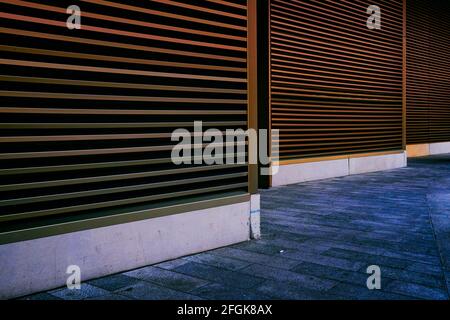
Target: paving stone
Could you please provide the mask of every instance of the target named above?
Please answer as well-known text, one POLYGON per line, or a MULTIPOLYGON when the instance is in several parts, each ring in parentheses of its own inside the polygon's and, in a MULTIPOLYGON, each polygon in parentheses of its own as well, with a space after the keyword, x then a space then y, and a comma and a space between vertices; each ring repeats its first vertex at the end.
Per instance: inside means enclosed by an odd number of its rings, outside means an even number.
POLYGON ((346 270, 355 271, 359 270, 364 264, 364 263, 357 261, 346 259, 330 257, 318 254, 310 254, 299 251, 295 252, 290 252, 286 253, 286 257, 299 260, 300 261, 313 263, 327 266, 334 267, 346 270))
POLYGON ((264 294, 256 291, 245 289, 236 288, 231 284, 228 286, 221 284, 210 284, 192 291, 191 293, 202 298, 213 300, 269 300, 273 298, 264 294))
POLYGON ((279 246, 274 244, 270 244, 266 242, 256 241, 251 241, 249 242, 243 243, 232 246, 233 247, 237 249, 250 251, 267 255, 277 255, 281 252, 288 250, 287 248, 283 246, 279 246))
POLYGON ((175 268, 184 264, 188 263, 189 261, 182 259, 174 259, 176 260, 172 260, 164 262, 154 265, 156 267, 163 268, 161 269, 171 270, 175 268))
POLYGON ((116 293, 133 299, 142 300, 200 300, 200 298, 193 295, 181 292, 156 285, 148 282, 143 281, 131 286, 118 291, 116 293))
POLYGON ((302 287, 298 284, 269 280, 260 285, 254 289, 262 294, 269 296, 273 299, 278 300, 339 300, 343 296, 334 295, 324 292, 315 291, 304 287, 302 287))
POLYGON ((404 270, 406 270, 415 272, 420 273, 437 276, 442 276, 442 266, 440 265, 434 265, 422 263, 413 263, 404 270))
POLYGON ((329 294, 336 295, 341 297, 345 297, 345 299, 360 300, 414 300, 414 297, 388 292, 385 290, 370 290, 365 286, 357 286, 345 283, 341 283, 336 286, 327 292, 329 294))
POLYGON ((256 263, 288 270, 300 263, 298 260, 289 259, 284 257, 284 253, 277 256, 270 256, 248 251, 231 248, 222 248, 210 252, 213 254, 236 259, 253 263, 256 263))
POLYGON ((369 254, 382 256, 395 258, 421 263, 425 263, 437 266, 440 270, 440 260, 438 256, 433 256, 427 255, 411 252, 404 250, 394 249, 383 247, 381 243, 376 243, 370 244, 366 243, 364 244, 356 242, 346 243, 333 241, 335 242, 333 244, 329 243, 331 247, 354 251, 369 254))
POLYGON ((53 290, 49 292, 52 295, 61 299, 68 300, 77 300, 84 299, 92 297, 105 295, 109 294, 109 291, 96 287, 87 283, 81 283, 80 289, 73 289, 73 290, 66 288, 53 290))
POLYGON ((323 255, 339 258, 349 259, 361 262, 368 266, 372 265, 387 266, 399 268, 404 268, 411 264, 411 263, 407 261, 394 258, 387 257, 379 255, 374 255, 358 252, 347 250, 340 249, 334 248, 323 253, 323 255))
POLYGON ((88 283, 97 287, 110 291, 114 291, 134 284, 140 281, 138 281, 138 280, 123 274, 118 274, 110 276, 109 276, 88 281, 88 283))
POLYGON ((280 269, 255 264, 248 267, 240 271, 246 273, 250 275, 257 275, 264 278, 276 281, 295 284, 300 286, 304 288, 307 288, 319 291, 324 291, 331 288, 337 284, 337 282, 331 280, 320 278, 314 276, 302 274, 280 269))
POLYGON ((134 278, 151 282, 161 286, 184 292, 188 292, 193 290, 199 287, 206 285, 208 282, 204 280, 175 272, 155 267, 150 266, 128 272, 124 275, 134 278))
POLYGON ((130 298, 123 295, 120 295, 115 293, 111 293, 109 294, 103 295, 101 296, 93 297, 85 299, 86 300, 95 300, 100 301, 107 300, 105 301, 116 300, 120 301, 129 300, 134 300, 130 298))
POLYGON ((273 243, 282 248, 284 253, 291 251, 298 251, 311 253, 320 254, 330 249, 330 247, 326 245, 312 241, 297 241, 288 239, 276 238, 269 241, 264 240, 260 240, 260 242, 265 242, 269 243, 269 242, 273 243))
MULTIPOLYGON (((408 270, 392 268, 387 266, 380 266, 382 279, 387 278, 395 280, 400 280, 405 282, 409 282, 426 286, 430 287, 443 288, 445 287, 445 280, 442 274, 438 275, 438 276, 416 272, 408 270)), ((361 272, 365 272, 366 269, 362 268, 361 272)))
POLYGON ((284 231, 271 232, 265 228, 263 227, 262 231, 262 235, 264 235, 260 238, 265 241, 269 241, 275 239, 281 239, 294 241, 299 244, 304 241, 306 241, 310 239, 309 237, 300 235, 299 234, 291 233, 284 231))
POLYGON ((48 293, 44 292, 45 293, 40 293, 23 297, 18 299, 19 300, 33 300, 37 301, 48 300, 62 300, 62 299, 58 297, 48 293))
POLYGON ((445 290, 434 288, 426 287, 421 285, 399 281, 394 281, 387 286, 386 289, 393 292, 410 296, 424 299, 441 300, 448 300, 449 298, 448 292, 445 290))
POLYGON ((367 281, 368 276, 366 273, 354 271, 350 271, 332 267, 315 264, 313 263, 304 262, 292 269, 293 272, 312 275, 321 278, 334 280, 340 282, 346 282, 351 284, 360 285, 365 285, 367 281))
POLYGON ((445 277, 447 289, 447 291, 449 294, 450 297, 450 272, 445 271, 447 272, 445 272, 445 277))
POLYGON ((214 282, 224 284, 226 285, 233 284, 235 287, 244 289, 253 287, 263 282, 264 280, 263 278, 249 275, 241 273, 213 267, 205 265, 192 262, 186 264, 176 268, 174 270, 181 273, 197 277, 214 282))
POLYGON ((252 263, 240 260, 229 258, 208 253, 202 253, 196 255, 185 257, 186 263, 189 261, 194 262, 200 263, 219 268, 222 268, 233 271, 241 269, 247 267, 252 263))

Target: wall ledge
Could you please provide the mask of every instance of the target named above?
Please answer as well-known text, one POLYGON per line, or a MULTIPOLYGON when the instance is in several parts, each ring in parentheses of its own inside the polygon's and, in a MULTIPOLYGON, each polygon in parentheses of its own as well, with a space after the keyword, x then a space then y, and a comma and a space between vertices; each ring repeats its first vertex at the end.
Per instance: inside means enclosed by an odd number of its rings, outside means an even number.
POLYGON ((368 154, 364 155, 351 155, 328 160, 324 159, 320 159, 320 161, 307 162, 308 159, 302 159, 299 163, 295 163, 280 165, 277 173, 272 176, 272 185, 273 187, 305 182, 345 176, 349 175, 372 172, 387 170, 404 167, 408 164, 405 151, 396 151, 398 152, 379 153, 372 155, 368 154))

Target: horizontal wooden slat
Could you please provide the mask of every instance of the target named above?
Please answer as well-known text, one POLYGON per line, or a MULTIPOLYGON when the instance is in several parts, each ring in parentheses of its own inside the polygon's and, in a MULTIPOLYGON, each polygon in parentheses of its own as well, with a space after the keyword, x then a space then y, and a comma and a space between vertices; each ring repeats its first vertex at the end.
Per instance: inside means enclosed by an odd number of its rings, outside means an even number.
MULTIPOLYGON (((84 149, 55 151, 22 152, 6 153, 0 153, 0 160, 22 159, 26 159, 50 157, 69 157, 74 156, 97 155, 105 155, 139 153, 147 152, 168 151, 172 151, 174 144, 169 145, 136 147, 119 148, 84 149)), ((192 150, 199 149, 203 149, 207 146, 214 146, 216 145, 222 147, 246 144, 242 142, 236 143, 225 143, 211 144, 207 143, 203 144, 192 144, 192 150)))
POLYGON ((115 109, 114 110, 108 109, 80 109, 40 108, 18 108, 14 107, 10 108, 6 107, 0 107, 0 113, 8 113, 39 114, 70 114, 93 115, 197 115, 245 115, 247 111, 239 110, 212 110, 210 109, 206 110, 143 110, 121 109, 123 110, 115 109))
POLYGON ((0 64, 39 68, 46 68, 64 70, 83 71, 101 73, 99 72, 131 75, 135 75, 155 77, 180 78, 213 81, 236 82, 245 82, 245 79, 240 78, 218 77, 197 75, 180 73, 158 72, 144 71, 138 70, 111 68, 105 68, 76 65, 68 65, 27 61, 8 59, 0 59, 0 64))

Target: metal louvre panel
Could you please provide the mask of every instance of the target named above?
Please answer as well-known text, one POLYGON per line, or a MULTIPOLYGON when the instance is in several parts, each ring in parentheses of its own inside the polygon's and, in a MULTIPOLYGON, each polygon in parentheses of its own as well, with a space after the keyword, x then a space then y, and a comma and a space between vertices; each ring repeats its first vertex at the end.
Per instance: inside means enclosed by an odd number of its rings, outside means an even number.
MULTIPOLYGON (((247 0, 183 1, 156 0, 135 2, 90 0, 72 1, 15 1, 1 0, 0 5, 0 95, 1 99, 0 148, 0 232, 48 224, 79 220, 101 211, 106 215, 118 211, 130 212, 136 208, 165 206, 166 201, 188 201, 199 196, 214 197, 248 194, 248 165, 174 165, 171 160, 172 147, 179 142, 171 142, 171 133, 178 128, 193 130, 193 121, 203 121, 203 131, 212 128, 222 129, 247 128, 247 0), (80 30, 68 30, 66 7, 79 4, 82 14, 80 30)), ((225 160, 233 155, 223 154, 225 160)))
POLYGON ((429 1, 407 0, 407 144, 414 144, 450 141, 450 54, 449 50, 450 30, 450 2, 443 0, 429 1))
POLYGON ((271 125, 273 129, 280 129, 280 160, 372 152, 402 150, 402 1, 378 1, 382 14, 382 30, 369 30, 366 26, 368 6, 374 4, 369 1, 342 1, 326 2, 322 1, 272 0, 270 5, 271 125))

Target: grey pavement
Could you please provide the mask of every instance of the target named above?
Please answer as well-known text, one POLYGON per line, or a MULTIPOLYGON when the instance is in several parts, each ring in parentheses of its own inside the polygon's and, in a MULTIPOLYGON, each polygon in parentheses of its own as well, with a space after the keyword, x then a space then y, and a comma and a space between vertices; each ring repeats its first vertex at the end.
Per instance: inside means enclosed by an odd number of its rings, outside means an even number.
POLYGON ((422 299, 449 299, 450 273, 450 155, 441 155, 410 160, 407 168, 304 183, 261 191, 261 201, 262 239, 218 249, 86 282, 80 290, 58 289, 29 296, 23 299, 108 299, 124 300, 129 299, 228 299, 235 300, 256 299, 260 300, 273 299, 390 299, 399 300, 422 299), (381 290, 371 290, 367 288, 367 266, 376 265, 381 268, 381 290))

